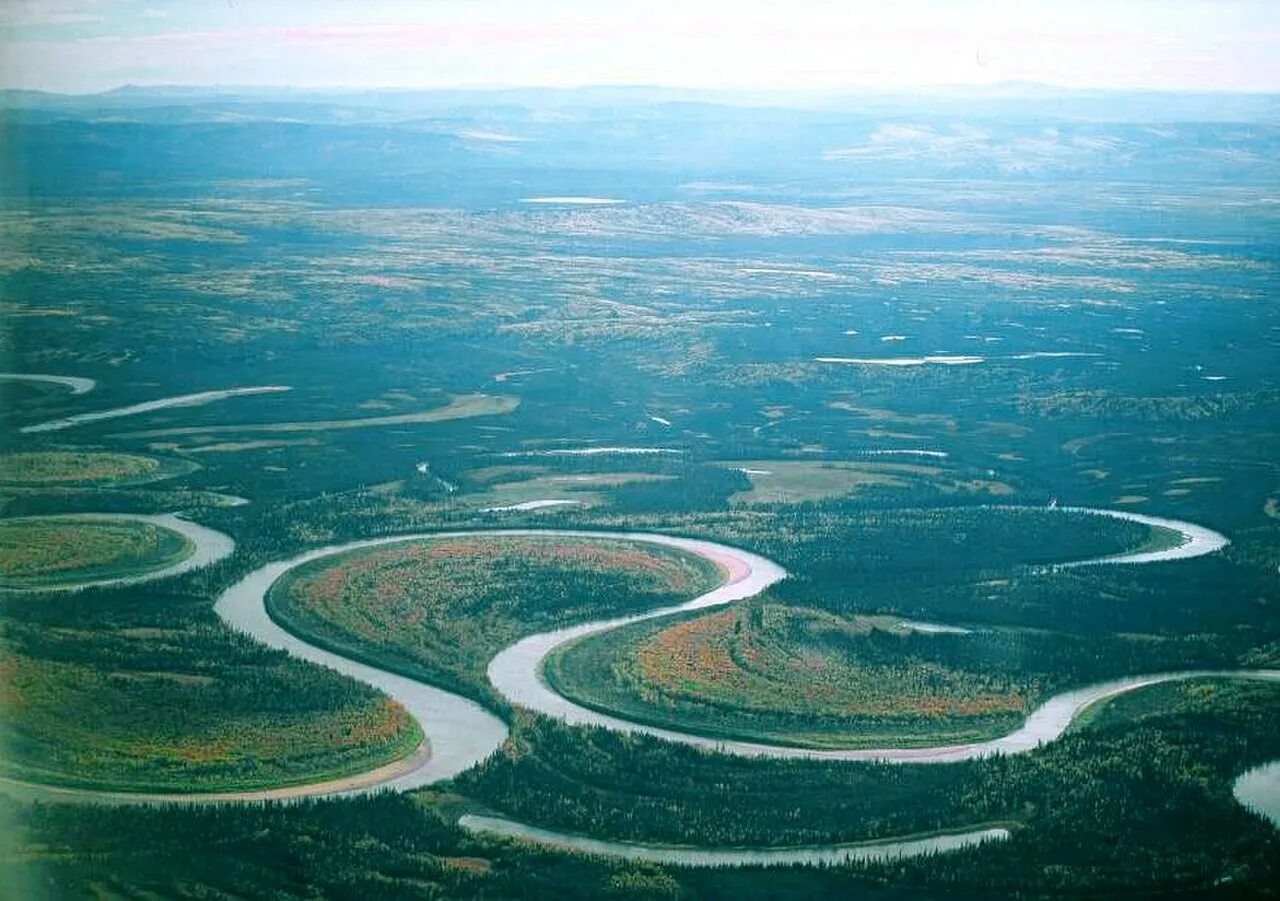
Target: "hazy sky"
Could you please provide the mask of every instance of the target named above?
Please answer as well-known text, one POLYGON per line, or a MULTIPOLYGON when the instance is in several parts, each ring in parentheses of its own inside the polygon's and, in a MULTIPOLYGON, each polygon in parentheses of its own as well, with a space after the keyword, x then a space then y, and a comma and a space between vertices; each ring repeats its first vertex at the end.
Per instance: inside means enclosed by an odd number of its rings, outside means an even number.
POLYGON ((633 3, 622 0, 417 0, 0 0, 0 85, 83 93, 125 84, 286 85, 311 87, 638 84, 704 87, 810 89, 967 84, 1022 80, 1091 87, 1280 91, 1280 0, 890 0, 883 2, 796 0, 653 0, 633 3))

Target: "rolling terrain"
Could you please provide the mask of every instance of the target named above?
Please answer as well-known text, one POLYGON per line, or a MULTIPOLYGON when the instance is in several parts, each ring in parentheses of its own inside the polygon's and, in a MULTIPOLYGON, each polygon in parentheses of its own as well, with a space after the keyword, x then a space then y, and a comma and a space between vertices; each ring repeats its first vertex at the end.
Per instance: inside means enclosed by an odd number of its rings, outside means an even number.
POLYGON ((668 96, 657 90, 426 93, 182 92, 136 89, 86 97, 0 92, 0 136, 11 157, 0 208, 0 876, 23 897, 562 897, 565 884, 608 897, 1266 897, 1280 882, 1280 833, 1257 795, 1280 752, 1280 462, 1275 100, 1032 98, 851 99, 793 106, 668 96))

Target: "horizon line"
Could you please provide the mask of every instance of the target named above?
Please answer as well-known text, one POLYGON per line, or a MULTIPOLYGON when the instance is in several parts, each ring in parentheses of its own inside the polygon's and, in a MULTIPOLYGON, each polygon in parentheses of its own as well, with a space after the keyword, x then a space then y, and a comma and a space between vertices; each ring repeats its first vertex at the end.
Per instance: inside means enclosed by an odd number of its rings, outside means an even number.
POLYGON ((519 84, 465 83, 430 85, 307 85, 252 83, 125 82, 92 91, 61 91, 29 86, 0 85, 0 92, 44 94, 51 96, 89 98, 131 90, 148 91, 178 90, 195 92, 286 91, 301 93, 437 93, 460 92, 491 93, 526 91, 568 92, 612 89, 702 93, 710 95, 760 95, 826 97, 861 95, 927 95, 945 92, 984 92, 1014 88, 1037 89, 1064 94, 1095 94, 1099 95, 1142 94, 1197 96, 1280 97, 1280 86, 1274 89, 1242 89, 1151 86, 1106 87, 1070 85, 1052 82, 1014 79, 984 83, 944 82, 922 85, 881 86, 852 84, 845 86, 710 86, 629 82, 585 82, 576 84, 526 83, 519 84))

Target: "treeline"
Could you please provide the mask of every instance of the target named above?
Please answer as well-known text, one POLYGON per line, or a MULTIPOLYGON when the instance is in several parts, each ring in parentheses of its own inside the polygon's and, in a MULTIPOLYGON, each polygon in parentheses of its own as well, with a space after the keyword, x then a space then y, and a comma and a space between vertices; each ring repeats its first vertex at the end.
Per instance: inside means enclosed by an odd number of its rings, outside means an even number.
POLYGON ((841 614, 882 612, 944 623, 1042 628, 1096 635, 1121 632, 1167 635, 1216 633, 1242 648, 1280 636, 1265 599, 1275 596, 1274 565, 1258 547, 1265 535, 1205 558, 1139 566, 1094 566, 1056 570, 1053 563, 1108 555, 1143 545, 1149 534, 1144 526, 1096 516, 1059 511, 998 509, 981 506, 956 506, 925 510, 867 510, 847 500, 777 509, 648 517, 601 517, 609 526, 657 529, 736 544, 774 559, 786 567, 790 577, 770 590, 773 596, 789 604, 815 607, 841 614))
POLYGON ((336 901, 448 899, 510 899, 514 901, 559 901, 569 893, 619 901, 710 898, 845 898, 851 893, 876 901, 925 901, 937 895, 928 887, 882 885, 880 879, 841 868, 727 869, 689 870, 563 853, 535 846, 471 836, 449 824, 453 812, 445 797, 424 791, 415 797, 389 794, 330 802, 202 807, 78 807, 58 805, 13 808, 0 798, 0 819, 8 828, 0 837, 0 875, 7 892, 26 901, 52 901, 108 892, 123 897, 178 897, 324 898, 336 901))
POLYGON ((1148 422, 1194 422, 1244 416, 1249 414, 1272 415, 1280 401, 1280 391, 1272 387, 1242 392, 1161 396, 1132 396, 1110 391, 1081 389, 1019 398, 1018 410, 1025 415, 1052 418, 1075 418, 1148 422))
POLYGON ((10 808, 7 842, 18 855, 6 854, 0 868, 6 886, 28 901, 77 897, 91 890, 124 896, 297 898, 370 899, 472 898, 561 899, 567 886, 575 886, 589 895, 602 893, 611 879, 631 868, 528 848, 473 839, 413 797, 385 794, 333 802, 303 802, 294 804, 175 807, 76 807, 59 805, 10 808))
POLYGON ((1012 841, 975 852, 900 864, 864 867, 866 873, 908 873, 914 885, 975 890, 990 885, 1029 896, 1136 891, 1171 893, 1205 889, 1227 872, 1239 886, 1264 891, 1275 874, 1280 841, 1272 826, 1234 802, 1229 785, 1236 775, 1280 754, 1280 737, 1273 725, 1280 698, 1274 685, 1224 682, 1165 685, 1154 699, 1142 692, 1115 700, 1107 715, 1035 753, 945 766, 920 766, 767 761, 718 756, 646 738, 591 730, 570 730, 544 719, 520 720, 506 752, 455 780, 459 790, 508 815, 549 827, 614 839, 716 846, 791 845, 852 841, 999 821, 1019 823, 1012 841))

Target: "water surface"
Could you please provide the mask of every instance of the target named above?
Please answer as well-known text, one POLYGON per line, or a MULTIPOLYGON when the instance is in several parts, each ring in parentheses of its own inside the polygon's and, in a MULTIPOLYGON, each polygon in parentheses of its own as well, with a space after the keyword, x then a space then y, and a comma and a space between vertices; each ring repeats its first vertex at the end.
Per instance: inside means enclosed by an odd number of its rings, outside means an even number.
POLYGON ((94 379, 79 377, 44 374, 14 373, 0 373, 0 380, 23 381, 56 384, 69 388, 73 395, 83 394, 93 390, 97 383, 94 379))
POLYGON ((84 413, 23 427, 19 430, 23 433, 36 433, 61 430, 86 423, 142 414, 172 407, 198 406, 235 396, 280 392, 291 390, 289 386, 257 386, 209 391, 169 397, 126 406, 84 413))
POLYGON ((1233 787, 1233 793, 1238 802, 1269 820, 1280 829, 1280 761, 1274 761, 1248 771, 1237 779, 1233 787))
POLYGON ((877 862, 959 850, 1010 838, 1008 829, 992 827, 911 839, 900 839, 839 845, 771 848, 701 848, 601 840, 534 826, 502 818, 469 814, 460 818, 459 826, 472 833, 494 835, 589 854, 671 865, 694 867, 736 866, 835 865, 850 862, 877 862))

